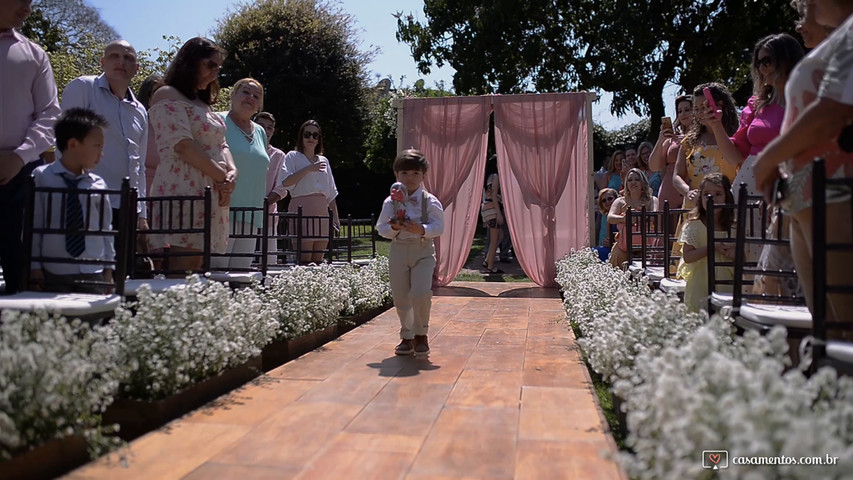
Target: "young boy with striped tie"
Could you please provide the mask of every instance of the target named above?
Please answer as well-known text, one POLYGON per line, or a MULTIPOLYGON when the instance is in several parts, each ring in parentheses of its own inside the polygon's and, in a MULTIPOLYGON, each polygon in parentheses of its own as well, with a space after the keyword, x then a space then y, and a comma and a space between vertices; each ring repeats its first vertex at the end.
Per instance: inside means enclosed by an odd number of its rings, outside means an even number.
MULTIPOLYGON (((112 210, 108 195, 78 195, 40 192, 35 198, 34 228, 57 228, 64 225, 68 234, 33 234, 32 257, 79 258, 115 262, 113 239, 107 236, 85 236, 86 230, 109 230, 112 222, 112 210), (48 203, 48 194, 53 197, 48 203)), ((88 109, 74 108, 64 112, 55 125, 57 147, 62 154, 60 160, 37 168, 33 174, 36 188, 65 188, 75 190, 103 190, 107 188, 105 181, 91 171, 101 159, 104 142, 104 130, 107 124, 104 118, 88 109)), ((30 275, 30 289, 54 292, 111 293, 101 285, 113 282, 113 268, 95 264, 56 263, 32 261, 30 275)))

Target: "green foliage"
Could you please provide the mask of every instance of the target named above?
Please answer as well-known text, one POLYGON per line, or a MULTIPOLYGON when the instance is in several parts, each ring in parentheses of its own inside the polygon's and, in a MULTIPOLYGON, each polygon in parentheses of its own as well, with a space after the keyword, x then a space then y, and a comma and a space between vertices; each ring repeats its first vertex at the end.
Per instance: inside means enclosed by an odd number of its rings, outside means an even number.
POLYGON ((229 52, 223 66, 222 85, 231 85, 242 77, 253 77, 263 84, 265 90, 264 109, 275 115, 278 134, 273 140, 274 144, 286 151, 292 149, 299 126, 308 119, 316 119, 323 128, 325 153, 337 165, 361 166, 364 137, 368 129, 368 111, 367 66, 376 52, 359 50, 351 16, 323 0, 258 0, 241 6, 220 19, 214 33, 214 39, 229 52))
POLYGON ((649 119, 643 119, 636 122, 611 131, 605 130, 603 126, 596 124, 593 125, 594 170, 596 170, 603 165, 605 160, 617 149, 625 149, 629 147, 636 147, 642 142, 651 138, 650 133, 651 123, 649 119))
POLYGON ((33 9, 31 14, 24 23, 21 29, 21 33, 30 39, 37 42, 46 50, 55 50, 62 45, 67 45, 69 40, 66 33, 49 19, 41 9, 33 9))
POLYGON ((636 147, 642 142, 653 137, 649 136, 651 123, 649 119, 643 119, 613 131, 607 131, 599 124, 593 124, 593 131, 594 168, 597 170, 604 162, 615 150, 628 148, 629 146, 636 147))
POLYGON ((371 104, 370 123, 364 145, 366 151, 364 161, 365 165, 372 171, 384 173, 391 171, 393 161, 397 152, 397 112, 393 105, 396 100, 408 97, 433 97, 452 96, 452 92, 447 91, 443 82, 436 83, 435 88, 427 88, 424 81, 420 79, 412 86, 392 90, 393 84, 389 79, 385 79, 376 87, 371 104))
POLYGON ((749 54, 756 41, 770 33, 793 32, 796 14, 787 0, 738 2, 679 0, 532 0, 527 2, 452 0, 425 0, 423 24, 411 15, 399 15, 397 39, 410 45, 420 71, 427 73, 432 65, 448 64, 457 70, 452 83, 458 94, 508 93, 584 90, 600 89, 614 93, 611 111, 616 114, 628 112, 651 116, 651 135, 656 136, 664 109, 662 91, 669 81, 687 90, 702 82, 716 80, 727 84, 743 104, 750 89, 748 77, 749 54))

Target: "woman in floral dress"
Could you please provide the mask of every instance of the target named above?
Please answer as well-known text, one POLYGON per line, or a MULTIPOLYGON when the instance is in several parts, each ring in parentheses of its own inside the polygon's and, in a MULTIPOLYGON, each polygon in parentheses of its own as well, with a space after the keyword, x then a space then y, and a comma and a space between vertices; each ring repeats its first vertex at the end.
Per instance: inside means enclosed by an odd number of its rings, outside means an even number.
MULTIPOLYGON (((237 171, 225 140, 226 127, 222 119, 210 109, 216 101, 219 89, 217 78, 226 52, 209 39, 197 37, 185 42, 167 71, 163 86, 154 93, 149 116, 161 161, 152 184, 152 196, 202 195, 206 187, 213 186, 213 198, 211 215, 211 251, 221 253, 225 251, 229 228, 228 207, 231 193, 235 186, 237 171)), ((173 208, 170 218, 161 218, 161 212, 155 208, 152 213, 153 228, 169 225, 200 228, 204 225, 205 210, 196 206, 191 212, 188 206, 182 209, 173 208)), ((152 247, 159 248, 169 245, 172 252, 202 252, 204 248, 202 234, 175 233, 151 236, 152 247)), ((184 271, 201 269, 202 255, 176 256, 170 260, 175 270, 184 271)))

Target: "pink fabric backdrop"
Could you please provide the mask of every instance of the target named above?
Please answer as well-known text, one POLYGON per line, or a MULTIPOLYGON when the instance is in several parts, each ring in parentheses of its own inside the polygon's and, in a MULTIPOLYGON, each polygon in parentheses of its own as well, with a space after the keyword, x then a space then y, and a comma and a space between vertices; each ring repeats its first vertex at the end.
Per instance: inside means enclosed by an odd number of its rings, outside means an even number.
POLYGON ((403 148, 416 148, 424 152, 430 164, 424 183, 427 190, 438 197, 444 208, 445 214, 444 233, 436 241, 437 264, 434 276, 434 284, 441 286, 449 284, 463 267, 472 243, 479 216, 489 129, 490 97, 407 98, 403 100, 404 113, 402 141, 403 148))
POLYGON ((525 273, 540 286, 555 286, 555 261, 576 248, 586 246, 589 241, 589 224, 587 218, 589 192, 588 137, 586 111, 586 93, 563 94, 551 94, 494 96, 495 128, 499 175, 506 216, 516 256, 525 273))

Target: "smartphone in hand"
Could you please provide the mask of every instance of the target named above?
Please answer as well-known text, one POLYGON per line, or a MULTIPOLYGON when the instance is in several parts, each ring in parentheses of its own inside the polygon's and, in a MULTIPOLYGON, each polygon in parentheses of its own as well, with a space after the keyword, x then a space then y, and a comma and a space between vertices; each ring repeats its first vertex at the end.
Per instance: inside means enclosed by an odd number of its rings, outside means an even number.
POLYGON ((715 118, 719 118, 720 114, 718 110, 717 106, 709 87, 705 87, 703 90, 703 93, 707 101, 708 106, 712 109, 715 118))
POLYGON ((665 116, 661 118, 661 129, 663 130, 667 130, 667 129, 674 133, 674 131, 672 121, 670 117, 665 116))

